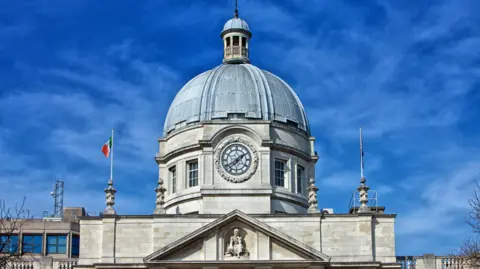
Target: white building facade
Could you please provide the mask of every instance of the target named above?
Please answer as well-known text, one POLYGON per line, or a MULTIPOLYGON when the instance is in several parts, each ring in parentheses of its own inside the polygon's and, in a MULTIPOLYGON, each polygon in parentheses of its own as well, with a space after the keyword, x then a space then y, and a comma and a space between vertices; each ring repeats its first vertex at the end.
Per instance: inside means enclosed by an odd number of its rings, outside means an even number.
MULTIPOLYGON (((172 103, 165 121, 163 138, 159 140, 159 152, 156 157, 159 173, 155 214, 142 216, 118 215, 112 208, 115 192, 112 183, 106 191, 108 207, 102 217, 83 217, 80 221, 80 253, 77 268, 330 268, 401 268, 396 259, 394 225, 396 216, 365 210, 350 214, 327 214, 319 211, 316 198, 315 167, 318 158, 303 105, 291 87, 280 78, 251 64, 248 56, 251 33, 248 24, 238 17, 237 10, 234 17, 226 23, 221 34, 224 46, 224 59, 222 64, 193 78, 178 93, 172 103)), ((362 184, 365 198, 369 188, 362 184)))

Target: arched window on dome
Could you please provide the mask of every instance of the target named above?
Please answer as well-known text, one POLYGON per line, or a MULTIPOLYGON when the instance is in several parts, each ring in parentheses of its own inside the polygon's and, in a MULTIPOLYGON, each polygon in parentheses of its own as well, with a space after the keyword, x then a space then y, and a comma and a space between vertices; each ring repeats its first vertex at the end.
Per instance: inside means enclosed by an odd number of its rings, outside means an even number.
POLYGON ((226 40, 226 46, 227 48, 230 47, 231 43, 230 42, 230 37, 227 37, 226 40))

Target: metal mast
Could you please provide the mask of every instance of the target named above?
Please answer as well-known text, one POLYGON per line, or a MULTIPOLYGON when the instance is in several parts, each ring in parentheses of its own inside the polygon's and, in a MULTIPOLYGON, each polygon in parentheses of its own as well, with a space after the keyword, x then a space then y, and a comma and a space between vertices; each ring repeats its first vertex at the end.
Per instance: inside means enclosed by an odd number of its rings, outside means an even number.
POLYGON ((54 204, 53 217, 63 217, 63 206, 64 186, 64 181, 57 180, 54 187, 54 191, 51 192, 51 194, 54 199, 54 204))

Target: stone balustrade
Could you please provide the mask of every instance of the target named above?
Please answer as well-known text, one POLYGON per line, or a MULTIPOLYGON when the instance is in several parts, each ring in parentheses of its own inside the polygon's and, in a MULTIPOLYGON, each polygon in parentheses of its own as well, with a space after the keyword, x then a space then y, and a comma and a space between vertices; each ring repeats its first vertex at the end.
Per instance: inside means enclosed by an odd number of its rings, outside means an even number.
POLYGON ((241 56, 248 57, 248 50, 246 47, 236 46, 230 46, 225 48, 225 57, 228 58, 237 56, 241 56))
POLYGON ((397 256, 397 263, 401 264, 401 269, 468 269, 469 267, 463 259, 458 257, 444 256, 436 256, 432 254, 426 254, 422 256, 397 256))
POLYGON ((78 259, 76 258, 63 258, 41 257, 25 257, 20 260, 11 261, 7 266, 7 269, 73 269, 74 266, 77 265, 78 259))

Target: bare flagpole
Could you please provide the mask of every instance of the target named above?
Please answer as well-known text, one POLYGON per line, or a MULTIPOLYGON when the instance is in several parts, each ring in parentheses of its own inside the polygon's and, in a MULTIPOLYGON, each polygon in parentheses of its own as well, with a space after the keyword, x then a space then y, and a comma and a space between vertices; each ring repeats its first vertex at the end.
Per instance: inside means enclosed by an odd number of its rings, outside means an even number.
POLYGON ((362 128, 361 126, 360 129, 360 164, 361 178, 365 177, 364 176, 364 158, 363 145, 362 128))

